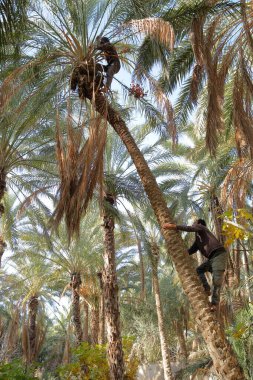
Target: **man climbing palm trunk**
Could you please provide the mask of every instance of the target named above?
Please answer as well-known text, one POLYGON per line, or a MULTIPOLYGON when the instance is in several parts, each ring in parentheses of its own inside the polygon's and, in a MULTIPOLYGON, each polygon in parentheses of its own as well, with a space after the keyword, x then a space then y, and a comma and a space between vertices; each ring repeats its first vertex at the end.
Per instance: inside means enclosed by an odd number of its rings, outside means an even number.
POLYGON ((203 285, 204 289, 208 295, 211 293, 211 303, 212 305, 211 310, 214 311, 216 307, 219 303, 220 297, 220 292, 224 274, 226 268, 227 254, 226 250, 217 238, 210 232, 206 226, 206 222, 202 219, 199 219, 194 222, 192 226, 186 226, 171 224, 165 224, 163 228, 168 229, 191 232, 195 232, 195 240, 191 247, 187 250, 190 255, 195 253, 199 250, 203 256, 208 259, 196 269, 197 273, 203 285), (212 293, 205 274, 207 272, 212 273, 213 281, 212 293))

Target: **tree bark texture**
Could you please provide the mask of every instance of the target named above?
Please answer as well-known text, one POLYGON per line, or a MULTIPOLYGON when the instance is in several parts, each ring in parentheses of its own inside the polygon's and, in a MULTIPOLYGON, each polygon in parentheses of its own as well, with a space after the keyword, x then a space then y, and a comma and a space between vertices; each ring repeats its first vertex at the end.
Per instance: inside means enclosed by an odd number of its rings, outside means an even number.
POLYGON ((141 243, 141 242, 137 235, 136 240, 137 238, 137 246, 139 257, 140 272, 141 288, 141 300, 144 300, 145 298, 145 272, 143 259, 141 243))
POLYGON ((29 320, 28 334, 29 338, 29 354, 30 352, 29 358, 29 362, 31 362, 35 360, 37 355, 36 344, 37 333, 36 322, 37 315, 39 302, 37 296, 32 296, 29 300, 28 308, 29 310, 28 318, 29 320))
POLYGON ((83 305, 84 311, 84 321, 83 336, 83 340, 84 342, 88 342, 89 338, 89 306, 85 301, 83 305))
POLYGON ((99 326, 98 343, 102 345, 103 344, 105 344, 105 306, 103 289, 102 274, 103 273, 98 273, 98 274, 100 285, 101 292, 99 302, 99 326))
POLYGON ((170 361, 170 356, 168 344, 165 331, 163 310, 160 293, 160 289, 158 277, 159 248, 158 246, 154 241, 151 245, 151 254, 152 274, 154 291, 156 306, 157 315, 160 340, 162 359, 164 374, 164 380, 172 380, 174 379, 171 368, 170 361))
POLYGON ((80 312, 80 297, 79 290, 81 283, 81 278, 80 273, 76 272, 72 273, 71 277, 72 297, 72 305, 73 321, 75 329, 75 334, 77 338, 78 343, 82 343, 82 330, 80 312))
POLYGON ((183 321, 178 320, 176 322, 175 320, 176 334, 178 339, 179 347, 179 358, 180 362, 183 362, 183 364, 186 364, 187 362, 188 355, 186 343, 182 322, 183 321))
POLYGON ((90 321, 91 327, 91 343, 94 344, 98 344, 99 323, 99 307, 98 303, 96 303, 92 306, 91 311, 90 321))
POLYGON ((97 93, 95 97, 95 105, 97 112, 104 116, 114 129, 125 145, 135 165, 145 190, 155 214, 166 242, 168 253, 171 257, 174 263, 184 290, 190 301, 194 314, 196 322, 206 343, 216 371, 220 378, 226 378, 226 380, 241 380, 245 379, 244 375, 240 367, 237 359, 229 343, 226 338, 217 318, 210 310, 208 306, 207 297, 203 290, 195 270, 192 265, 184 243, 180 234, 176 231, 163 229, 164 223, 175 223, 168 208, 162 192, 157 183, 140 150, 134 140, 124 121, 121 117, 109 104, 101 93, 97 93))
POLYGON ((118 294, 118 288, 116 270, 115 253, 114 230, 114 221, 113 216, 107 215, 105 210, 104 217, 104 266, 102 274, 104 301, 107 334, 108 348, 108 356, 110 371, 110 380, 123 380, 124 370, 123 354, 120 323, 120 318, 118 294))
MULTIPOLYGON (((2 203, 1 202, 4 196, 4 194, 6 190, 6 173, 4 169, 0 165, 0 219, 4 212, 4 207, 2 203)), ((6 243, 5 242, 0 230, 0 269, 1 267, 2 257, 6 247, 6 243)))

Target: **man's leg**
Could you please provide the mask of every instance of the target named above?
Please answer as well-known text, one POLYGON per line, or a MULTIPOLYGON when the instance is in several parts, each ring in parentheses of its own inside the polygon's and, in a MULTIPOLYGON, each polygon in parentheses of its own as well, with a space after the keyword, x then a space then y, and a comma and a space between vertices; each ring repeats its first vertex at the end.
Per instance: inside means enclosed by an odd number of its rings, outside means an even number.
POLYGON ((209 261, 207 261, 205 262, 199 266, 198 266, 196 270, 199 277, 202 283, 204 288, 207 293, 210 293, 210 287, 207 281, 205 274, 207 272, 212 272, 212 268, 209 261))
POLYGON ((227 256, 227 252, 223 251, 225 252, 218 255, 218 256, 210 260, 211 262, 212 269, 213 275, 213 284, 212 299, 211 301, 213 305, 218 305, 220 300, 220 294, 221 288, 223 281, 224 274, 226 267, 227 256))

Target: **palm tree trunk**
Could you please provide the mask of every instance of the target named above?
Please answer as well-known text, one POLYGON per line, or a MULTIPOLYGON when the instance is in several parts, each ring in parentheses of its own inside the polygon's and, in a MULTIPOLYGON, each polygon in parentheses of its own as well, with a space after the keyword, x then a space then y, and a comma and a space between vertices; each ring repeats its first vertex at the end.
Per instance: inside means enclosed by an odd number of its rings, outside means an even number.
MULTIPOLYGON (((115 250, 114 233, 114 218, 106 212, 106 208, 104 208, 104 256, 103 254, 104 262, 104 266, 102 274, 103 289, 105 305, 105 312, 107 333, 108 349, 108 356, 110 371, 110 380, 123 380, 124 371, 124 367, 122 343, 120 325, 120 318, 118 294, 118 288, 116 270, 115 250)), ((108 201, 108 195, 105 199, 105 202, 110 202, 112 205, 112 201, 108 201)))
POLYGON ((75 329, 75 333, 77 338, 78 343, 82 343, 82 330, 80 312, 80 297, 79 290, 81 283, 81 278, 80 273, 76 272, 71 274, 71 278, 72 296, 72 304, 73 320, 75 329))
POLYGON ((179 347, 179 353, 180 357, 179 361, 183 364, 187 364, 188 353, 187 350, 186 344, 182 322, 181 320, 177 320, 176 322, 175 320, 176 334, 178 339, 179 347))
POLYGON ((159 252, 159 248, 154 241, 151 245, 151 253, 152 275, 153 283, 155 298, 157 315, 161 349, 163 366, 164 374, 164 380, 171 380, 174 378, 172 372, 170 362, 170 355, 168 347, 168 344, 165 331, 163 310, 160 293, 160 289, 157 270, 158 272, 159 252))
POLYGON ((37 352, 36 351, 36 335, 37 331, 36 326, 36 321, 38 309, 39 302, 37 296, 32 296, 29 300, 29 306, 28 304, 29 312, 29 317, 28 315, 29 321, 28 333, 29 339, 29 353, 30 351, 29 359, 30 363, 36 359, 37 352))
POLYGON ((145 272, 143 258, 141 244, 141 242, 138 236, 136 236, 137 242, 137 246, 139 257, 140 272, 141 288, 141 300, 143 301, 145 298, 145 272))
MULTIPOLYGON (((0 168, 0 219, 4 212, 4 207, 2 203, 1 202, 3 198, 4 194, 6 190, 6 174, 5 170, 1 167, 0 168)), ((6 247, 6 243, 4 241, 3 237, 0 231, 0 267, 1 269, 1 265, 2 257, 6 247)))
POLYGON ((242 260, 245 273, 245 284, 248 295, 248 299, 251 304, 253 300, 253 298, 252 291, 250 285, 250 271, 249 262, 246 249, 243 243, 242 241, 243 252, 242 259, 242 260))
POLYGON ((99 325, 98 342, 100 345, 105 344, 105 306, 103 290, 102 273, 100 272, 97 274, 99 278, 101 292, 100 296, 99 305, 99 325))
POLYGON ((99 308, 97 303, 96 303, 92 306, 91 311, 91 343, 94 344, 98 344, 99 323, 99 308))
POLYGON ((0 269, 1 267, 2 257, 6 247, 6 243, 5 243, 3 238, 0 234, 0 269))
MULTIPOLYGON (((95 105, 97 112, 104 116, 112 126, 125 145, 135 165, 149 200, 156 216, 167 245, 168 253, 171 257, 174 263, 184 290, 189 299, 195 318, 203 337, 206 342, 210 355, 213 359, 214 367, 219 376, 228 380, 241 380, 245 379, 244 375, 240 367, 237 359, 229 343, 225 337, 224 332, 216 317, 209 309, 206 296, 195 271, 192 267, 191 262, 180 234, 176 231, 162 229, 165 223, 174 223, 173 219, 168 208, 162 192, 159 187, 141 152, 135 142, 124 121, 121 117, 109 104, 101 93, 97 93, 95 97, 95 105)), ((92 94, 88 97, 92 100, 92 94)))
POLYGON ((84 309, 84 323, 83 336, 83 340, 84 342, 88 342, 89 338, 89 306, 85 301, 83 305, 84 309))

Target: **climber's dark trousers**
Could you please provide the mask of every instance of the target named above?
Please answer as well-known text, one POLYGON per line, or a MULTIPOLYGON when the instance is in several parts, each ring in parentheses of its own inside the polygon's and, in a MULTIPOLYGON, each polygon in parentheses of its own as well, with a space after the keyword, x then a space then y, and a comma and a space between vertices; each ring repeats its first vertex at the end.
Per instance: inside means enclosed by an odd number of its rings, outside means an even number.
POLYGON ((106 86, 109 90, 110 89, 113 77, 120 69, 120 65, 119 65, 118 61, 116 61, 106 66, 104 66, 104 68, 106 72, 106 86))
POLYGON ((218 304, 220 299, 220 292, 223 280, 223 277, 226 266, 227 252, 223 250, 218 250, 211 259, 209 259, 198 267, 196 270, 204 287, 205 291, 209 292, 211 290, 206 278, 205 273, 208 272, 212 273, 212 279, 213 283, 211 297, 211 304, 218 304))

